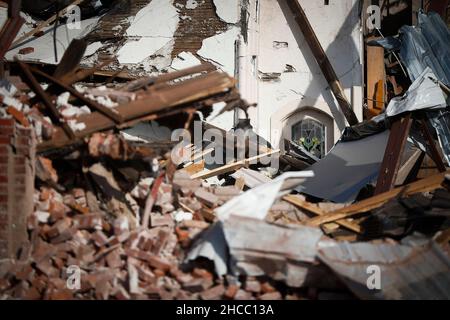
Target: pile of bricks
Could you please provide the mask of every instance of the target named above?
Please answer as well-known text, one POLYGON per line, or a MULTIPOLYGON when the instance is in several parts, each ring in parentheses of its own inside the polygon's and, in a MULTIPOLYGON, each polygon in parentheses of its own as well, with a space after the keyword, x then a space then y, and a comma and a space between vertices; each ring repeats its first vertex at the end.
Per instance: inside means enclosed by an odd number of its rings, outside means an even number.
MULTIPOLYGON (((201 180, 191 180, 185 171, 176 171, 171 182, 163 180, 157 189, 157 196, 147 226, 140 221, 136 224, 125 215, 110 214, 105 205, 96 199, 97 211, 92 210, 92 195, 83 188, 74 188, 62 192, 43 184, 34 191, 34 209, 27 219, 26 225, 30 241, 21 247, 15 259, 4 260, 0 265, 0 296, 4 298, 48 299, 260 299, 298 298, 301 294, 283 289, 269 279, 222 277, 217 277, 210 262, 199 260, 187 264, 183 263, 187 251, 195 237, 215 220, 213 209, 239 193, 236 187, 203 187, 201 180)), ((136 202, 142 204, 156 182, 146 184, 144 179, 132 192, 136 202)), ((49 159, 40 158, 39 162, 48 170, 54 170, 49 159)))

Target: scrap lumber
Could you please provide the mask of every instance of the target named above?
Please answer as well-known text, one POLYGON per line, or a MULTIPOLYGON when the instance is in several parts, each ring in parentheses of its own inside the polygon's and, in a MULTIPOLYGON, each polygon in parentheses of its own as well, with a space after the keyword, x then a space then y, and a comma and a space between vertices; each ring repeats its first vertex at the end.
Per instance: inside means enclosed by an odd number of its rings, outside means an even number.
POLYGON ((67 85, 61 81, 56 78, 45 73, 36 68, 30 67, 30 70, 34 73, 39 75, 47 79, 47 80, 69 92, 71 94, 84 103, 89 107, 97 111, 103 115, 107 117, 116 123, 120 124, 124 121, 123 117, 119 114, 108 108, 92 100, 85 97, 85 96, 69 85, 67 85))
POLYGON ((80 62, 83 57, 87 47, 87 42, 82 39, 74 39, 64 53, 64 54, 57 66, 53 74, 53 78, 60 79, 66 77, 75 72, 78 67, 80 62))
MULTIPOLYGON (((375 191, 375 195, 391 190, 395 186, 400 166, 402 153, 403 153, 406 142, 410 132, 413 121, 412 115, 409 113, 396 119, 392 125, 382 164, 375 191)), ((435 141, 425 121, 421 119, 421 129, 424 137, 428 144, 432 159, 436 163, 437 167, 440 172, 445 172, 446 168, 436 147, 435 141)))
POLYGON ((425 138, 428 142, 429 148, 431 155, 432 160, 434 161, 440 173, 441 172, 445 172, 446 168, 441 156, 439 153, 435 143, 435 141, 429 128, 427 122, 423 119, 419 122, 421 122, 421 126, 422 132, 425 138))
POLYGON ((68 141, 73 141, 76 137, 73 131, 67 123, 62 121, 62 117, 54 104, 48 94, 44 91, 39 83, 33 75, 29 68, 24 62, 18 61, 19 66, 23 72, 24 80, 42 101, 42 102, 48 109, 53 122, 57 124, 61 125, 62 129, 66 135, 60 135, 66 139, 71 139, 68 141))
POLYGON ((394 187, 399 168, 400 168, 401 157, 412 125, 413 120, 410 114, 405 115, 407 116, 396 119, 391 128, 389 138, 380 171, 375 191, 375 194, 379 194, 390 190, 394 187))
MULTIPOLYGON (((71 85, 93 75, 107 76, 110 74, 101 70, 101 69, 106 66, 110 64, 113 60, 111 59, 109 60, 103 61, 103 62, 96 66, 91 68, 81 68, 78 70, 74 72, 66 74, 59 78, 58 79, 62 82, 68 85, 71 85)), ((128 80, 131 78, 129 77, 125 77, 124 73, 121 73, 120 77, 128 80)), ((117 78, 120 75, 116 75, 117 78)))
MULTIPOLYGON (((283 201, 284 200, 302 209, 304 209, 318 216, 323 216, 327 214, 327 212, 323 210, 318 206, 306 201, 304 201, 297 196, 293 195, 288 195, 283 197, 283 201)), ((362 233, 362 229, 361 228, 358 224, 342 219, 335 222, 339 225, 357 233, 362 233)))
MULTIPOLYGON (((70 9, 74 6, 78 5, 85 1, 86 0, 75 0, 69 5, 52 16, 46 20, 40 23, 37 27, 30 31, 26 33, 22 36, 13 42, 12 46, 14 47, 21 43, 23 41, 37 33, 42 30, 53 22, 59 17, 61 17, 65 15, 68 11, 70 9)), ((13 2, 19 2, 17 1, 10 1, 13 2)))
POLYGON ((349 206, 321 216, 313 218, 307 221, 306 224, 312 226, 318 226, 325 223, 333 222, 350 217, 357 214, 366 212, 380 207, 392 199, 396 198, 397 196, 406 197, 413 194, 432 191, 440 187, 445 178, 445 175, 450 173, 450 170, 445 173, 441 173, 418 181, 405 186, 396 188, 387 192, 379 194, 349 206))
MULTIPOLYGON (((235 80, 224 73, 219 71, 215 71, 194 78, 172 84, 149 93, 132 102, 118 106, 115 111, 127 121, 126 125, 142 121, 150 120, 154 117, 156 118, 162 114, 166 115, 171 114, 179 113, 181 109, 174 109, 178 107, 182 108, 189 104, 190 109, 195 102, 196 109, 205 106, 200 102, 213 101, 214 98, 224 100, 228 94, 232 94, 235 86, 235 80)), ((115 123, 106 116, 98 112, 80 116, 76 118, 77 122, 83 123, 87 126, 82 130, 75 133, 76 137, 82 138, 96 132, 110 129, 115 127, 115 123)), ((53 140, 42 143, 38 146, 38 151, 44 151, 70 144, 72 142, 62 135, 56 134, 53 140)), ((124 128, 124 123, 120 128, 124 128)), ((61 129, 57 128, 57 132, 61 129)))
POLYGON ((198 73, 214 71, 216 69, 213 65, 209 64, 202 64, 197 66, 196 66, 177 71, 161 75, 157 77, 147 77, 138 79, 130 82, 121 87, 122 90, 133 92, 146 87, 153 84, 162 83, 173 80, 183 77, 198 73))
POLYGON ((331 64, 310 23, 303 9, 298 0, 287 0, 287 3, 293 14, 295 19, 303 34, 305 39, 309 46, 322 72, 330 86, 331 89, 340 107, 341 111, 350 125, 355 125, 359 122, 352 108, 351 104, 345 95, 343 87, 338 78, 334 69, 331 64))
POLYGON ((212 170, 205 172, 201 172, 190 177, 193 179, 205 179, 235 171, 239 169, 244 167, 248 167, 252 162, 258 161, 264 158, 275 155, 280 153, 280 150, 274 150, 266 153, 249 158, 234 162, 212 170))
POLYGON ((8 9, 8 19, 3 26, 0 32, 0 59, 2 59, 11 46, 11 45, 23 24, 25 23, 25 20, 20 16, 21 0, 15 0, 9 2, 8 9))

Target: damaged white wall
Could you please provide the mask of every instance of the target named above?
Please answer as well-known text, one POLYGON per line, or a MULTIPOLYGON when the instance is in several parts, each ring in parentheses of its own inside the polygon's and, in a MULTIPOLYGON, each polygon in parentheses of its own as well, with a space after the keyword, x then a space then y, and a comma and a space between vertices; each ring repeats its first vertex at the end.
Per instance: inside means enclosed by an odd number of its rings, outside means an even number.
MULTIPOLYGON (((326 149, 330 150, 346 123, 338 110, 338 105, 331 92, 326 81, 288 7, 285 0, 249 0, 248 9, 250 15, 248 29, 248 45, 241 43, 239 69, 239 82, 241 94, 250 102, 258 102, 258 108, 250 111, 251 122, 257 132, 277 147, 282 137, 291 139, 291 125, 305 118, 312 118, 320 121, 326 125, 326 149), (273 80, 262 80, 268 77, 273 80)), ((328 5, 321 1, 313 1, 299 0, 306 14, 345 89, 346 96, 351 102, 358 118, 362 120, 363 80, 362 56, 363 52, 358 0, 350 0, 330 1, 328 5)))
MULTIPOLYGON (((232 76, 237 76, 240 92, 247 101, 258 103, 258 107, 250 109, 250 116, 255 130, 277 148, 282 137, 291 139, 291 126, 307 116, 321 121, 326 127, 326 149, 328 150, 339 137, 345 123, 334 98, 304 38, 284 0, 191 0, 181 3, 174 4, 173 0, 152 0, 134 16, 129 16, 130 25, 126 32, 127 41, 115 52, 120 63, 131 68, 138 67, 148 74, 177 70, 201 63, 200 59, 214 64, 232 76), (184 16, 180 14, 182 8, 197 10, 204 1, 214 1, 217 16, 226 23, 226 30, 204 40, 198 52, 183 52, 172 60, 172 55, 177 27, 184 16), (248 11, 246 15, 241 14, 244 9, 248 11), (248 21, 240 20, 247 15, 248 21)), ((358 0, 329 1, 328 6, 322 1, 300 1, 317 35, 341 81, 358 117, 362 119, 362 44, 358 0)), ((51 31, 43 37, 34 39, 23 46, 35 46, 35 53, 23 57, 29 60, 37 59, 42 62, 55 63, 51 44, 51 31), (45 50, 39 47, 37 43, 45 45, 45 50)), ((213 115, 206 120, 227 130, 234 126, 234 113, 229 112, 215 118, 222 105, 214 107, 213 115)), ((97 18, 83 21, 83 35, 88 29, 97 18)), ((86 55, 94 53, 101 43, 94 43, 89 46, 86 55)), ((8 52, 7 58, 12 59, 22 46, 8 52)), ((61 56, 65 48, 58 48, 61 56)), ((66 39, 66 48, 71 39, 66 39)))

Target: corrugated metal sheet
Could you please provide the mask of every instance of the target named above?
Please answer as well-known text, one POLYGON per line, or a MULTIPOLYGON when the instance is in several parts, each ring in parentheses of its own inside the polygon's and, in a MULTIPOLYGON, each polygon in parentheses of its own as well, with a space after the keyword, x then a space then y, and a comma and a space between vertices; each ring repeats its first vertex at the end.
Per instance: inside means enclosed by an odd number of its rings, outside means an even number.
POLYGON ((430 13, 429 15, 423 14, 419 14, 419 27, 403 26, 400 30, 400 39, 401 43, 400 50, 400 56, 408 71, 410 77, 412 81, 416 80, 423 72, 427 66, 431 68, 438 78, 440 80, 447 85, 450 85, 450 46, 447 44, 450 43, 450 32, 445 23, 439 15, 435 13, 430 13))
POLYGON ((352 244, 344 242, 319 249, 318 255, 321 260, 337 273, 350 289, 359 297, 363 299, 412 299, 417 300, 450 299, 450 259, 435 242, 429 242, 426 246, 415 247, 393 244, 356 243, 352 244), (371 275, 368 271, 368 267, 374 265, 381 269, 381 290, 370 290, 367 285, 367 281, 371 275))

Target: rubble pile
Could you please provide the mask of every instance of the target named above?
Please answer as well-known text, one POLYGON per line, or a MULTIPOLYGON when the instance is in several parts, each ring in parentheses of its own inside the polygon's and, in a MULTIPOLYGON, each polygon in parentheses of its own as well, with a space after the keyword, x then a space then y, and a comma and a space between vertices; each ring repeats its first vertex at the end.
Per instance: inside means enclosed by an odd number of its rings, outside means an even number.
MULTIPOLYGON (((400 50, 401 61, 386 69, 393 73, 403 62, 409 74, 385 108, 372 108, 360 123, 298 0, 288 3, 317 60, 348 123, 339 140, 327 154, 309 149, 300 141, 280 140, 284 148, 276 149, 255 133, 248 118, 248 109, 255 106, 242 99, 235 79, 209 61, 192 67, 178 60, 180 67, 139 77, 125 77, 121 69, 111 73, 100 69, 108 63, 90 68, 81 67, 80 62, 91 44, 84 39, 74 39, 55 66, 27 61, 20 56, 0 62, 0 299, 110 299, 125 300, 148 299, 176 300, 387 299, 450 299, 450 147, 448 103, 450 94, 447 70, 435 66, 450 56, 435 57, 435 64, 406 58, 416 52, 412 38, 384 38, 373 43, 388 50, 386 62, 392 59, 391 45, 400 50), (231 130, 224 130, 204 119, 233 114, 244 115, 231 130), (385 285, 381 286, 370 270, 380 271, 385 285)), ((27 16, 20 12, 20 6, 9 2, 6 25, 0 34, 0 57, 12 45, 27 16)), ((437 39, 450 34, 440 18, 420 13, 420 30, 437 39)), ((144 33, 138 42, 129 41, 121 59, 135 59, 133 47, 152 38, 144 33)), ((178 15, 170 15, 176 8, 171 6, 161 11, 173 17, 164 32, 175 33, 178 15)), ((16 42, 38 34, 48 23, 22 33, 16 42)), ((153 59, 163 64, 169 54, 155 49, 153 59)), ((161 35, 157 39, 166 49, 174 44, 161 35)), ((130 28, 140 34, 142 30, 137 19, 130 28)), ((31 54, 34 50, 21 48, 21 55, 31 54)), ((153 2, 142 14, 153 13, 153 2)))
MULTIPOLYGON (((26 219, 30 243, 21 248, 18 258, 1 265, 1 297, 33 299, 167 299, 280 299, 286 295, 290 298, 300 298, 299 290, 284 288, 282 294, 273 280, 250 277, 240 278, 232 276, 218 277, 207 261, 185 264, 184 259, 193 241, 216 220, 213 210, 241 192, 235 187, 205 187, 201 180, 193 180, 186 171, 176 171, 171 182, 162 171, 151 172, 151 163, 147 164, 150 171, 139 173, 148 177, 138 179, 138 183, 127 193, 118 186, 126 182, 115 180, 117 170, 114 166, 115 150, 109 153, 111 164, 107 166, 105 161, 94 162, 87 171, 88 179, 92 181, 93 189, 86 188, 87 182, 76 183, 78 179, 84 180, 82 171, 73 170, 69 172, 53 168, 51 160, 41 157, 37 160, 43 167, 38 170, 47 173, 62 191, 58 191, 44 182, 34 193, 34 212, 26 219), (77 266, 80 271, 80 288, 74 290, 70 285, 70 271, 77 266)), ((98 156, 98 150, 91 147, 98 136, 93 136, 89 144, 92 157, 98 156)), ((109 141, 118 136, 108 136, 109 141)))

